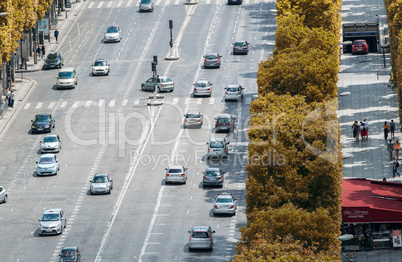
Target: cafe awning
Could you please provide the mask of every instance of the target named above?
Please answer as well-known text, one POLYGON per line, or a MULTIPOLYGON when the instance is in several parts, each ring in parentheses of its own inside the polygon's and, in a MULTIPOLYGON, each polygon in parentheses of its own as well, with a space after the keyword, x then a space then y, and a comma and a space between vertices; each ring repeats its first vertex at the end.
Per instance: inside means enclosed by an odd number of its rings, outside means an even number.
POLYGON ((342 216, 344 223, 368 223, 370 218, 372 223, 377 223, 402 222, 402 184, 400 183, 388 182, 369 180, 362 178, 357 179, 344 179, 343 185, 342 204, 342 216))

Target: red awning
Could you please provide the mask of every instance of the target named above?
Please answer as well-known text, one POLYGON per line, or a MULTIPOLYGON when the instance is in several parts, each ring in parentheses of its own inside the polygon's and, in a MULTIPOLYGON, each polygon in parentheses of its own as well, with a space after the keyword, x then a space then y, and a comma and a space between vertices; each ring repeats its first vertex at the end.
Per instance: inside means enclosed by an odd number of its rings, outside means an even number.
POLYGON ((372 223, 387 222, 402 222, 402 183, 386 182, 363 179, 344 179, 343 185, 342 204, 342 216, 344 223, 368 223, 370 218, 372 223))

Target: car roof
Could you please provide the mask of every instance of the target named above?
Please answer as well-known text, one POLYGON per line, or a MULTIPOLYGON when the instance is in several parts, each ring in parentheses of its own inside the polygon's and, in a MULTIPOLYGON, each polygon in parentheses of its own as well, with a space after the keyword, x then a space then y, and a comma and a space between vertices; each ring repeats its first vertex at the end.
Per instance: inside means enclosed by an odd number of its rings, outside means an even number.
POLYGON ((104 177, 109 175, 106 173, 98 173, 94 175, 96 176, 94 177, 104 177))
POLYGON ((43 154, 39 157, 41 158, 44 157, 42 158, 49 157, 53 157, 56 155, 54 154, 43 154))
POLYGON ((217 53, 207 53, 206 56, 211 55, 219 56, 219 54, 217 53))
POLYGON ((233 84, 231 85, 227 85, 227 88, 231 88, 236 87, 237 88, 241 86, 238 84, 233 84))
POLYGON ((228 114, 221 114, 216 117, 218 118, 229 118, 232 116, 228 114))
POLYGON ((45 135, 44 138, 49 137, 56 137, 59 135, 55 134, 47 134, 49 135, 45 135))
POLYGON ((183 168, 183 166, 173 165, 169 166, 168 165, 168 169, 179 169, 183 168))
POLYGON ((207 168, 206 171, 220 171, 220 168, 207 168))
POLYGON ((210 141, 222 141, 226 140, 226 138, 216 137, 212 138, 211 137, 210 141))
POLYGON ((190 111, 185 114, 202 114, 199 112, 194 111, 190 111))
POLYGON ((78 247, 77 246, 67 246, 69 247, 65 247, 61 250, 76 250, 74 251, 78 250, 78 247))
POLYGON ((206 80, 197 80, 196 83, 207 83, 210 81, 206 80))
POLYGON ((224 196, 232 197, 233 195, 231 193, 227 192, 222 192, 218 194, 218 197, 226 197, 224 196))
POLYGON ((61 69, 60 72, 66 72, 73 71, 76 69, 73 67, 65 67, 61 69))
POLYGON ((50 209, 46 209, 43 213, 44 214, 48 214, 59 213, 63 210, 60 208, 54 208, 50 209))
POLYGON ((35 117, 42 116, 42 115, 46 116, 50 116, 50 114, 48 113, 43 113, 35 115, 35 117))
POLYGON ((196 231, 194 232, 201 231, 208 231, 210 227, 211 226, 193 226, 192 231, 196 231))

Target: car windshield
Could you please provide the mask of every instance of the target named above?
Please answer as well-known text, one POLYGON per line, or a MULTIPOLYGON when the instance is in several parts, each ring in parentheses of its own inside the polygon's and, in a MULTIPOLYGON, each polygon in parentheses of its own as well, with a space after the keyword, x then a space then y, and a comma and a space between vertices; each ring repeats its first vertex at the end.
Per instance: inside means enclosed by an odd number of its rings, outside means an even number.
POLYGON ((59 219, 59 214, 43 214, 42 221, 58 221, 59 219))
POLYGON ((118 31, 117 27, 111 27, 107 28, 107 29, 106 33, 118 33, 118 31))
POLYGON ((37 121, 41 122, 45 121, 49 121, 49 116, 44 115, 42 116, 38 116, 37 121))
POLYGON ((57 59, 57 54, 53 53, 52 53, 50 54, 49 54, 47 58, 50 59, 57 59))
POLYGON ((107 65, 106 61, 96 61, 94 64, 94 66, 106 66, 107 65))
POLYGON ((73 77, 73 72, 59 72, 59 78, 62 79, 68 79, 73 77))
POLYGON ((194 85, 197 87, 206 87, 209 85, 207 83, 203 82, 198 82, 194 85))
POLYGON ((107 182, 107 178, 105 177, 95 177, 92 182, 95 183, 106 183, 107 182))
POLYGON ((188 114, 187 113, 186 118, 200 118, 200 115, 198 114, 188 114))
POLYGON ((57 138, 53 136, 51 137, 45 137, 44 140, 45 144, 47 142, 57 142, 57 138))
POLYGON ((233 202, 231 198, 217 198, 216 202, 219 203, 232 203, 233 202))
POLYGON ((218 56, 214 55, 208 55, 207 54, 206 59, 218 59, 218 56))
POLYGON ((228 118, 221 118, 217 120, 217 123, 223 124, 227 124, 230 123, 230 119, 228 118))
POLYGON ((238 90, 238 88, 227 88, 227 91, 230 92, 237 92, 238 90))
POLYGON ((182 173, 182 169, 176 169, 170 168, 168 171, 168 173, 182 173))
POLYGON ((63 256, 76 256, 77 252, 78 251, 72 250, 63 250, 61 254, 63 256))
POLYGON ((209 238, 209 236, 208 232, 193 232, 192 235, 193 238, 209 238))
POLYGON ((223 142, 219 141, 211 141, 210 144, 210 148, 224 148, 224 146, 223 142))
POLYGON ((39 163, 40 164, 50 164, 54 163, 54 158, 52 157, 41 157, 39 163))
POLYGON ((364 45, 365 43, 365 41, 356 41, 355 40, 354 45, 364 45))
POLYGON ((237 42, 236 41, 235 46, 243 47, 241 46, 246 46, 246 43, 244 42, 237 42))
POLYGON ((220 176, 221 175, 219 171, 208 171, 204 174, 207 176, 214 176, 212 177, 220 176))

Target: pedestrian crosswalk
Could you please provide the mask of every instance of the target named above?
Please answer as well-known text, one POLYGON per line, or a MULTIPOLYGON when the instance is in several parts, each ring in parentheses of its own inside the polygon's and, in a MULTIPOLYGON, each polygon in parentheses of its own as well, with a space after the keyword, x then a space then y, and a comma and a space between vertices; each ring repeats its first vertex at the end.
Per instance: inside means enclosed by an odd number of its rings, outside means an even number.
MULTIPOLYGON (((136 0, 129 0, 121 1, 123 0, 116 1, 112 1, 108 1, 92 2, 88 5, 87 9, 113 8, 135 7, 139 7, 139 2, 136 0)), ((185 0, 154 0, 154 5, 157 6, 164 5, 162 6, 171 5, 181 5, 185 3, 185 0)), ((248 4, 270 3, 275 3, 275 1, 273 0, 243 0, 243 4, 250 5, 248 4)), ((198 0, 198 4, 224 4, 226 0, 198 0)))
MULTIPOLYGON (((52 109, 77 108, 81 107, 85 108, 96 107, 106 107, 111 109, 121 107, 137 106, 142 105, 144 106, 147 105, 148 99, 146 98, 140 99, 124 99, 120 100, 114 99, 87 100, 79 101, 57 101, 43 102, 39 101, 35 102, 28 102, 23 106, 23 110, 41 110, 52 109)), ((164 98, 164 104, 168 104, 199 105, 212 105, 216 103, 223 103, 224 101, 218 98, 180 98, 175 97, 175 98, 164 98)), ((252 99, 245 99, 244 103, 249 105, 252 99)), ((232 106, 237 104, 232 102, 232 106)), ((243 103, 237 103, 239 106, 243 103)))

